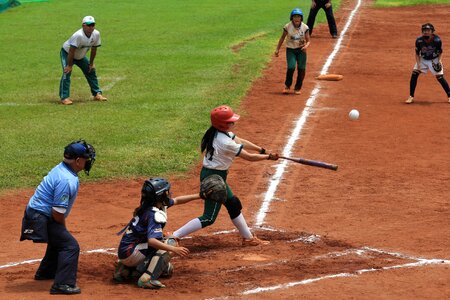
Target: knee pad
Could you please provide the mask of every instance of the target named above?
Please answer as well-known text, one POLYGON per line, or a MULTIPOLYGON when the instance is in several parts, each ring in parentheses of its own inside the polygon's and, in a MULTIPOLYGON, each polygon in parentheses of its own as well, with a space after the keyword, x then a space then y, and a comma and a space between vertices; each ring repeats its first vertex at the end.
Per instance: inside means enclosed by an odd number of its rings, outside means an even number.
POLYGON ((157 279, 166 271, 168 271, 169 263, 171 258, 169 252, 162 250, 158 250, 154 255, 145 259, 144 262, 137 266, 136 270, 142 274, 146 273, 150 275, 152 279, 157 279))
POLYGON ((240 215, 242 209, 242 205, 238 197, 234 196, 232 198, 227 200, 224 204, 228 211, 229 215, 231 219, 235 219, 236 217, 240 215))

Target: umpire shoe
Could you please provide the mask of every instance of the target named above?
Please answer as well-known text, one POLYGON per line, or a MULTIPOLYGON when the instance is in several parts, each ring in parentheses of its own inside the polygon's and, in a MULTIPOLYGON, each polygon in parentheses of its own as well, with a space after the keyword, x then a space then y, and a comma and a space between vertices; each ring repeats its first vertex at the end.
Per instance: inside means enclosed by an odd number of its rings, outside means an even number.
POLYGON ((262 240, 260 239, 255 235, 254 234, 252 239, 243 239, 242 242, 242 246, 253 246, 266 245, 270 244, 270 241, 262 240))
POLYGON ((102 95, 101 93, 97 93, 94 97, 93 99, 97 101, 107 101, 107 98, 102 95))
POLYGON ((408 96, 410 97, 405 101, 406 104, 410 104, 414 102, 414 98, 412 96, 408 96))
POLYGON ((53 284, 53 285, 50 290, 50 294, 64 294, 68 295, 73 294, 79 294, 81 293, 81 289, 78 287, 65 284, 53 284))

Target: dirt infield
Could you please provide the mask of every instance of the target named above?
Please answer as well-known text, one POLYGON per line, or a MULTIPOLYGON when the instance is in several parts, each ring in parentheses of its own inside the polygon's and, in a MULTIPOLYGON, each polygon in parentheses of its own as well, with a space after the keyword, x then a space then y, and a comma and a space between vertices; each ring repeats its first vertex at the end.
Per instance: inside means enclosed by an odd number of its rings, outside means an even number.
MULTIPOLYGON (((77 280, 83 294, 71 297, 81 299, 116 299, 150 297, 154 299, 298 299, 450 299, 450 193, 446 185, 450 179, 450 105, 439 83, 429 74, 419 77, 415 104, 404 104, 409 92, 409 79, 414 60, 414 44, 422 23, 433 23, 444 44, 444 66, 450 65, 446 50, 450 48, 449 6, 434 6, 385 9, 373 9, 370 3, 362 3, 342 41, 331 39, 326 26, 317 26, 309 49, 306 80, 301 95, 282 95, 285 67, 284 55, 273 59, 260 80, 256 81, 238 111, 243 116, 236 127, 237 134, 279 152, 283 150, 313 92, 317 92, 299 136, 292 149, 292 155, 339 164, 338 172, 288 163, 281 177, 274 176, 282 162, 249 163, 239 159, 233 165, 229 178, 230 185, 243 202, 246 219, 253 226, 258 236, 271 240, 270 246, 243 248, 224 209, 215 223, 181 242, 192 251, 188 258, 174 258, 175 272, 171 279, 162 280, 168 288, 158 291, 142 290, 132 284, 114 285, 111 279, 119 237, 115 235, 130 219, 132 211, 138 204, 142 179, 81 185, 78 199, 66 225, 79 242, 82 250, 77 280), (330 67, 329 72, 345 75, 342 81, 327 82, 314 80, 338 41, 343 42, 330 67), (278 179, 279 183, 266 212, 261 208, 270 183, 278 179), (349 121, 347 114, 353 107, 360 111, 360 120, 349 121)), ((0 199, 0 223, 2 230, 0 258, 0 286, 2 299, 47 299, 51 282, 32 280, 38 263, 30 260, 42 258, 46 246, 19 241, 20 223, 24 208, 33 190, 4 193, 0 199)), ((170 209, 167 230, 172 231, 202 212, 203 204, 199 201, 170 209)), ((198 188, 199 166, 184 178, 171 178, 174 196, 191 193, 198 188)), ((339 31, 343 29, 357 2, 349 0, 336 15, 339 31)))

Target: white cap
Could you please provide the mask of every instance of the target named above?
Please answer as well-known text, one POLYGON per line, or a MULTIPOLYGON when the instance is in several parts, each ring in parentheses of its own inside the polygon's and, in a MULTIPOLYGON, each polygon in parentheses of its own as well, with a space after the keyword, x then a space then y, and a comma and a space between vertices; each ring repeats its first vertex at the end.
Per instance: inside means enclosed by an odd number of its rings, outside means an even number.
POLYGON ((95 24, 95 20, 93 16, 85 16, 82 21, 82 24, 87 24, 87 25, 91 24, 95 24))

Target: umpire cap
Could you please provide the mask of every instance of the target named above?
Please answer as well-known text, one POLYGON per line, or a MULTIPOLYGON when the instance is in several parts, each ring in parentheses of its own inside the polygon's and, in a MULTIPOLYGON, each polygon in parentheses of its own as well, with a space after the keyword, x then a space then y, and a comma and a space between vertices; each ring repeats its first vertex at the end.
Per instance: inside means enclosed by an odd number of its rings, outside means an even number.
POLYGON ((95 156, 96 156, 94 147, 83 140, 79 140, 71 143, 65 147, 64 152, 64 158, 69 159, 75 159, 80 157, 88 159, 92 159, 95 160, 95 156))

